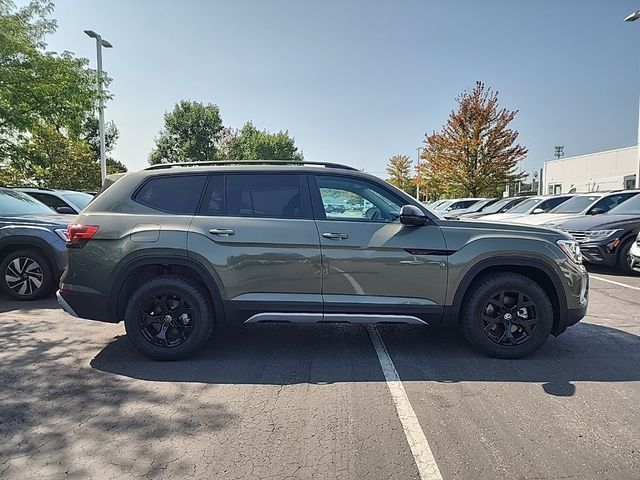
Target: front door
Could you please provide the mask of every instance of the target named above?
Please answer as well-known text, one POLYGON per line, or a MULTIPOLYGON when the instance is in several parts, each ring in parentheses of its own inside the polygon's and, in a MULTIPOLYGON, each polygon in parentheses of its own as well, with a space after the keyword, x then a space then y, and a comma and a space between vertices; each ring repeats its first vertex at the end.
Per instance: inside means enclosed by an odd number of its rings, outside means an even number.
POLYGON ((309 312, 309 321, 318 321, 322 314, 320 248, 316 226, 312 217, 307 176, 294 173, 275 173, 253 174, 230 173, 211 175, 201 206, 191 225, 188 240, 189 254, 211 268, 221 287, 221 294, 228 313, 235 319, 257 321, 286 319, 286 315, 266 317, 267 312, 309 312))
POLYGON ((426 322, 436 323, 440 321, 446 294, 447 268, 446 244, 440 228, 432 222, 422 226, 406 226, 399 223, 398 214, 404 200, 382 184, 355 176, 328 174, 316 174, 311 177, 312 197, 322 252, 323 278, 323 292, 325 320, 330 320, 333 314, 339 321, 341 316, 362 314, 377 315, 414 316, 426 322))

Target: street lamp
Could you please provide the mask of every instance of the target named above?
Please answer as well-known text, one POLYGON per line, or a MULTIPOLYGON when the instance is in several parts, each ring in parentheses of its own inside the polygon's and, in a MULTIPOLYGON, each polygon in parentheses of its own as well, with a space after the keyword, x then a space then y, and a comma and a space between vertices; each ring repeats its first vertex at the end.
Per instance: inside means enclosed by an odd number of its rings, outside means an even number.
MULTIPOLYGON (((637 158, 637 162, 635 176, 635 188, 640 188, 640 102, 639 105, 639 112, 638 131, 637 158)), ((632 22, 640 18, 640 11, 635 11, 627 16, 624 20, 626 22, 632 22)))
POLYGON ((420 199, 420 151, 421 151, 423 147, 419 147, 415 150, 417 150, 417 164, 416 185, 416 198, 419 203, 420 199))
POLYGON ((113 47, 111 43, 105 40, 97 33, 91 30, 84 30, 84 33, 96 40, 97 56, 98 85, 99 101, 99 125, 100 149, 101 182, 104 184, 106 177, 106 161, 105 142, 104 119, 104 104, 103 97, 102 74, 102 47, 109 48, 113 47))

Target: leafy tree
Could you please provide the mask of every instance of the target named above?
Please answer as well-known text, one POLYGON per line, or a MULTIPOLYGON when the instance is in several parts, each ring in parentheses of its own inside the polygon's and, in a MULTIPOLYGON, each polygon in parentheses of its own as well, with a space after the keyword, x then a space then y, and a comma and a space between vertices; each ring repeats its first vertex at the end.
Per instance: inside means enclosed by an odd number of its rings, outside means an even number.
POLYGON ((458 110, 451 113, 441 132, 427 135, 421 157, 427 162, 426 175, 433 183, 439 185, 443 192, 451 195, 470 196, 492 196, 501 192, 506 183, 515 181, 520 177, 514 170, 519 161, 525 158, 528 150, 516 142, 519 133, 508 127, 518 112, 498 107, 498 92, 493 92, 481 82, 477 82, 475 87, 471 92, 465 91, 456 99, 458 110))
MULTIPOLYGON (((45 0, 33 0, 23 8, 17 9, 10 0, 0 0, 0 154, 5 153, 18 135, 44 123, 74 133, 80 132, 82 120, 93 109, 99 94, 96 72, 88 68, 88 59, 77 58, 70 52, 55 53, 46 51, 45 37, 55 31, 57 22, 49 17, 53 10, 53 3, 45 0)), ((103 81, 107 84, 108 78, 104 77, 103 81)))
MULTIPOLYGON (((50 18, 54 4, 47 0, 33 0, 19 10, 10 0, 0 0, 0 182, 11 185, 32 184, 73 188, 96 188, 100 185, 99 166, 92 157, 91 148, 82 138, 84 119, 91 115, 99 97, 97 73, 88 68, 88 59, 77 58, 70 52, 57 53, 46 50, 45 37, 56 30, 56 21, 50 18)), ((102 76, 103 85, 108 84, 109 78, 102 76)))
POLYGON ((258 130, 251 122, 247 122, 240 130, 225 132, 224 158, 231 160, 284 160, 303 161, 303 155, 295 145, 295 140, 289 136, 287 131, 281 131, 274 133, 258 130))
POLYGON ((388 182, 404 191, 408 193, 413 193, 415 190, 415 185, 411 175, 412 165, 409 155, 395 155, 390 158, 386 169, 388 176, 388 182))
POLYGON ((34 129, 31 134, 20 146, 20 155, 11 165, 23 175, 19 182, 33 185, 76 190, 94 190, 99 188, 101 183, 99 163, 95 159, 94 152, 86 141, 76 138, 69 138, 50 125, 43 125, 34 129))
POLYGON ((199 102, 183 100, 174 106, 173 110, 164 114, 164 126, 159 135, 155 140, 156 145, 149 156, 149 164, 178 162, 207 161, 216 160, 220 158, 217 146, 217 142, 223 127, 218 106, 210 104, 205 105, 199 102))
MULTIPOLYGON (((110 154, 112 152, 119 137, 119 131, 114 122, 107 122, 105 125, 105 142, 106 162, 108 174, 116 173, 127 172, 127 167, 121 162, 113 158, 110 154)), ((86 118, 83 124, 81 138, 87 142, 92 150, 95 161, 99 164, 100 160, 100 147, 99 124, 99 119, 95 116, 91 115, 86 118)))

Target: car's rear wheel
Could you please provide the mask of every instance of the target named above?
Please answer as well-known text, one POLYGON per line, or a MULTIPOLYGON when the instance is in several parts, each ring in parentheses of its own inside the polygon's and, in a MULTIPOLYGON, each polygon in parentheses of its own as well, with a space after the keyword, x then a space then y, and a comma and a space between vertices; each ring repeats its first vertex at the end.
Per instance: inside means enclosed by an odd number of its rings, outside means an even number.
POLYGON ((35 300, 43 297, 50 293, 54 287, 55 281, 53 273, 49 263, 45 256, 36 250, 25 249, 15 251, 8 254, 0 263, 0 286, 8 295, 17 300, 35 300))
POLYGON ((490 356, 498 358, 519 358, 527 356, 540 348, 549 336, 553 325, 553 307, 544 290, 533 280, 522 275, 510 273, 496 273, 484 277, 471 286, 462 313, 462 328, 465 336, 471 344, 490 356))
POLYGON ((632 246, 635 240, 635 236, 625 241, 620 247, 618 255, 617 264, 618 269, 624 273, 630 275, 638 275, 639 272, 632 267, 630 252, 632 246))
POLYGON ((126 331, 135 348, 145 355, 153 359, 167 361, 184 359, 194 354, 204 345, 211 335, 214 321, 211 307, 203 288, 190 280, 179 276, 164 275, 148 281, 135 290, 126 306, 124 318, 126 331))

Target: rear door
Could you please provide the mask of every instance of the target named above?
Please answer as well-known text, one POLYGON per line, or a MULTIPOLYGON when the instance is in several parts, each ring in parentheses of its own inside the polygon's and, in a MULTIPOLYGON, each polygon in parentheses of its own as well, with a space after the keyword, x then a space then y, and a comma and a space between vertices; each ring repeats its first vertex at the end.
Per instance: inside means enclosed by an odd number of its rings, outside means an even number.
POLYGON ((188 242, 189 254, 208 266, 217 279, 227 308, 243 320, 264 312, 305 312, 322 313, 320 249, 317 229, 312 217, 307 175, 294 173, 228 173, 211 175, 200 208, 191 225, 188 242))
POLYGON ((447 276, 447 253, 443 233, 433 221, 421 227, 401 225, 398 214, 404 200, 382 185, 364 178, 329 174, 310 175, 314 210, 320 238, 322 255, 325 320, 349 320, 348 315, 364 314, 373 316, 378 315, 415 316, 426 322, 439 322, 445 299, 447 276), (343 205, 345 210, 339 211, 329 205, 343 205))

